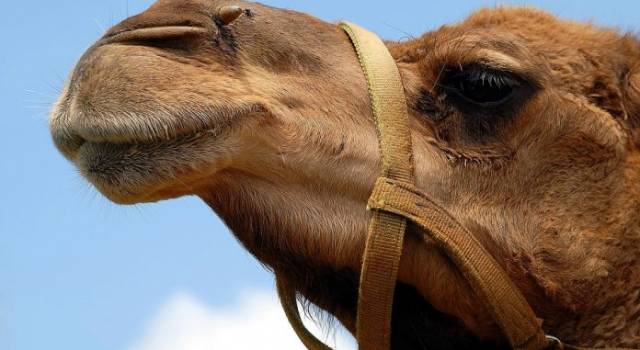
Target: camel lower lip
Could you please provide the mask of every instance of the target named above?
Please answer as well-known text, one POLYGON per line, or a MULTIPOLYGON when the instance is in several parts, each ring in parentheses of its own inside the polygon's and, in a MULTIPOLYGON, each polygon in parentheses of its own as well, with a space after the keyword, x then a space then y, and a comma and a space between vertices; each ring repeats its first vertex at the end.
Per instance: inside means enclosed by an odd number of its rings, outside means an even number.
POLYGON ((221 132, 215 131, 205 131, 161 142, 138 143, 111 143, 87 141, 76 150, 73 161, 80 171, 82 175, 102 193, 116 203, 127 204, 145 202, 169 183, 175 180, 176 174, 200 174, 206 172, 214 158, 205 151, 220 138, 221 132))
POLYGON ((54 137, 55 142, 59 149, 71 160, 76 162, 80 153, 108 153, 117 150, 125 150, 129 153, 133 152, 137 149, 160 149, 160 148, 178 145, 188 141, 192 141, 205 136, 214 136, 220 132, 212 129, 197 132, 187 133, 183 135, 168 135, 164 138, 146 139, 124 138, 116 140, 107 139, 103 140, 94 138, 91 139, 78 136, 54 137))
POLYGON ((222 132, 217 130, 207 130, 161 141, 138 143, 134 142, 126 143, 94 142, 89 141, 85 142, 77 149, 74 161, 84 175, 91 179, 97 178, 102 180, 124 176, 133 171, 142 172, 149 171, 157 165, 164 159, 184 155, 184 150, 212 139, 216 139, 222 132))
POLYGON ((124 142, 104 142, 86 141, 80 145, 76 153, 85 156, 90 155, 94 156, 115 154, 124 157, 133 158, 136 156, 147 157, 153 154, 159 154, 164 151, 175 150, 186 145, 192 144, 204 138, 215 138, 221 132, 216 130, 206 130, 202 131, 164 139, 165 140, 132 140, 124 142))

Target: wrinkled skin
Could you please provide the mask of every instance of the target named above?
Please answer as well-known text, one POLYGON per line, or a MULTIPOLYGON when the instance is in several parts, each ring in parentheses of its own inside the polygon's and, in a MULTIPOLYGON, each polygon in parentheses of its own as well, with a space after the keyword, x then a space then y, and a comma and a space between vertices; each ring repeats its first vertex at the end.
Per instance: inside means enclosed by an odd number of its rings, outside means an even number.
MULTIPOLYGON (((218 8, 231 2, 213 0, 160 0, 145 12, 116 26, 82 56, 52 113, 51 128, 57 146, 103 194, 115 202, 127 204, 162 200, 187 195, 198 195, 220 215, 247 249, 265 264, 284 273, 307 299, 333 315, 354 332, 357 281, 369 214, 364 207, 379 171, 379 152, 364 77, 347 36, 338 27, 303 14, 235 1, 245 12, 228 26, 215 17, 218 8)), ((400 68, 410 106, 417 184, 477 236, 510 275, 544 323, 545 330, 571 343, 593 346, 640 346, 640 170, 637 132, 640 121, 640 45, 635 37, 559 19, 531 9, 502 8, 479 11, 461 24, 442 28, 406 43, 387 43, 400 68), (509 99, 489 106, 470 99, 459 85, 470 77, 488 71, 494 83, 483 83, 480 92, 506 92, 491 86, 507 86, 509 99)), ((491 348, 503 345, 501 334, 460 274, 423 233, 411 227, 401 264, 393 332, 394 348, 491 348)))

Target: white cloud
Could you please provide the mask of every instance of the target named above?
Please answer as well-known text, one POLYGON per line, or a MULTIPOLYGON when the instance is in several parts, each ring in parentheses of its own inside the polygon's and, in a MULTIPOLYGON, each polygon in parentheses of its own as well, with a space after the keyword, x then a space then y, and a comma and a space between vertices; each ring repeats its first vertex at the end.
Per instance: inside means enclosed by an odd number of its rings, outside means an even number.
MULTIPOLYGON (((161 307, 148 326, 142 338, 129 350, 251 350, 255 349, 274 350, 299 350, 304 348, 289 325, 274 292, 248 292, 233 306, 222 308, 214 308, 206 305, 188 293, 180 293, 173 296, 161 307)), ((355 349, 354 340, 344 331, 339 331, 323 339, 329 339, 328 344, 338 350, 355 349)), ((324 334, 313 323, 309 321, 308 326, 317 334, 324 334)))

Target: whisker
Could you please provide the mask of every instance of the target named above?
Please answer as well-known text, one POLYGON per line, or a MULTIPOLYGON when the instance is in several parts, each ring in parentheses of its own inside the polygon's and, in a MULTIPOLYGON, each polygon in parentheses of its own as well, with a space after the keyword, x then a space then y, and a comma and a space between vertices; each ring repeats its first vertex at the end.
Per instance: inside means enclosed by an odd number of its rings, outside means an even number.
POLYGON ((28 105, 24 107, 30 110, 33 110, 42 112, 46 112, 50 109, 49 108, 48 106, 38 106, 28 105))
POLYGON ((99 19, 95 18, 94 17, 94 22, 97 26, 100 32, 100 34, 102 34, 106 32, 106 28, 100 23, 99 19))
POLYGON ((149 219, 146 213, 143 209, 141 205, 135 204, 137 205, 133 205, 133 207, 144 220, 149 221, 149 219))
MULTIPOLYGON (((47 105, 51 103, 51 101, 39 100, 23 100, 24 103, 30 103, 40 105, 47 105)), ((49 96, 49 98, 53 98, 53 96, 49 96)))
POLYGON ((406 38, 408 38, 408 40, 414 40, 415 38, 415 36, 414 36, 408 32, 407 32, 392 25, 386 22, 383 22, 384 25, 405 35, 405 36, 399 39, 403 40, 406 38))
MULTIPOLYGON (((50 88, 53 91, 54 95, 54 97, 62 93, 62 86, 64 83, 64 78, 59 77, 59 80, 63 82, 61 83, 57 83, 55 84, 51 82, 47 82, 45 83, 49 89, 50 88)), ((55 75, 59 76, 59 74, 57 74, 55 75)))
POLYGON ((24 92, 35 95, 36 95, 42 96, 48 98, 54 97, 52 95, 41 92, 35 90, 29 89, 24 89, 24 92))

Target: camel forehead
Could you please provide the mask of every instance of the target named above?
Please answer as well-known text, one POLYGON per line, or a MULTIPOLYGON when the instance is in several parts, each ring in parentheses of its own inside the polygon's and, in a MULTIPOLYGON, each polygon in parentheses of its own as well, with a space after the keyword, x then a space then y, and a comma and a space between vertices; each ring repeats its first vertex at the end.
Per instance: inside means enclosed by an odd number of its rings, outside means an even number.
POLYGON ((478 10, 460 23, 444 26, 415 40, 391 45, 393 54, 401 62, 420 63, 422 76, 429 82, 434 83, 444 65, 453 67, 480 62, 519 74, 537 83, 550 86, 547 82, 553 82, 558 88, 580 94, 585 93, 585 86, 591 86, 602 80, 607 89, 613 89, 622 75, 629 71, 630 57, 636 57, 640 49, 637 39, 629 35, 623 35, 616 30, 597 27, 591 24, 564 20, 543 11, 526 7, 499 7, 478 10))
POLYGON ((552 14, 539 9, 528 7, 503 6, 495 8, 487 8, 481 9, 473 13, 462 22, 461 26, 468 28, 481 28, 500 27, 509 29, 518 32, 525 32, 545 34, 554 33, 561 31, 567 35, 573 34, 576 30, 580 30, 583 35, 588 35, 600 30, 594 30, 592 25, 559 18, 552 14), (584 29, 591 29, 584 33, 584 29))
POLYGON ((562 19, 544 11, 527 7, 511 7, 507 6, 490 9, 483 9, 475 12, 459 25, 458 29, 463 33, 475 33, 499 32, 512 34, 514 39, 518 39, 530 47, 558 52, 569 52, 573 50, 599 51, 619 44, 625 39, 618 31, 594 26, 588 23, 583 23, 562 19))

